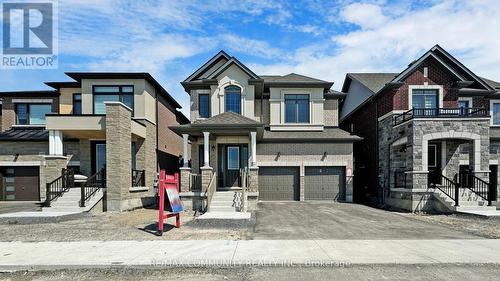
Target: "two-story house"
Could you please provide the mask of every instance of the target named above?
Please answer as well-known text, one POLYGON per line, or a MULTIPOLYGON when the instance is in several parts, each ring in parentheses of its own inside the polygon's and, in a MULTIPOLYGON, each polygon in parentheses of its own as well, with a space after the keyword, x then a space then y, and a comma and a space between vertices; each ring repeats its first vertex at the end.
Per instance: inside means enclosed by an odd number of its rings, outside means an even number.
POLYGON ((354 193, 355 202, 378 202, 395 208, 413 211, 461 211, 488 210, 488 201, 497 201, 499 148, 500 102, 499 83, 479 77, 437 44, 399 73, 347 73, 342 91, 348 95, 343 102, 340 120, 341 127, 364 138, 361 142, 355 144, 354 150, 356 174, 354 193))
POLYGON ((177 170, 182 148, 181 138, 167 127, 171 125, 189 123, 188 119, 178 111, 181 107, 149 73, 65 73, 74 81, 66 82, 46 82, 55 91, 19 92, 2 92, 2 131, 0 135, 0 200, 45 201, 53 206, 48 210, 82 210, 80 206, 85 206, 87 210, 100 200, 85 203, 96 193, 103 195, 99 187, 107 186, 106 210, 125 210, 147 204, 154 196, 154 182, 158 169, 166 169, 170 174, 177 170), (77 185, 74 180, 85 186, 81 193, 77 185))
POLYGON ((188 155, 188 144, 191 143, 191 166, 186 157, 181 170, 181 190, 188 194, 190 190, 205 189, 212 178, 216 175, 217 191, 238 190, 242 183, 240 169, 249 168, 249 194, 253 199, 290 201, 315 200, 339 200, 352 201, 353 143, 361 138, 340 129, 338 125, 339 101, 344 98, 344 94, 330 90, 333 83, 292 73, 287 75, 258 75, 235 58, 222 51, 207 62, 181 83, 190 96, 191 104, 191 124, 172 126, 172 130, 183 136, 184 148, 184 155, 188 155), (194 175, 198 175, 202 179, 192 180, 194 175))

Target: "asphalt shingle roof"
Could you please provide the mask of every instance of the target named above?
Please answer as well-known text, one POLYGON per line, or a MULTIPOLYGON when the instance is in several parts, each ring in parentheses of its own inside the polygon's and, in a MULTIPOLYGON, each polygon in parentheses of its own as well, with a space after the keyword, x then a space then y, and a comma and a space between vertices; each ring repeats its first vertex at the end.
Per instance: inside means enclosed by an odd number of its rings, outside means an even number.
POLYGON ((260 76, 264 81, 264 83, 271 83, 275 82, 280 83, 292 82, 297 83, 309 83, 313 82, 318 83, 330 83, 330 82, 298 74, 294 73, 289 73, 291 74, 283 75, 284 76, 278 75, 260 75, 260 76))
POLYGON ((355 79, 364 85, 373 92, 376 93, 381 90, 384 86, 396 77, 399 73, 348 73, 348 75, 355 79))
POLYGON ((500 89, 500 82, 498 82, 482 77, 480 77, 481 79, 491 87, 495 89, 500 89))
POLYGON ((261 123, 249 118, 233 112, 225 112, 214 116, 207 119, 198 119, 191 124, 195 126, 200 125, 224 125, 228 126, 233 125, 261 125, 261 123))
POLYGON ((48 141, 49 137, 49 131, 42 128, 36 128, 30 127, 32 128, 12 128, 6 131, 0 133, 0 141, 11 140, 24 140, 37 141, 44 140, 48 141))
POLYGON ((348 132, 336 127, 327 127, 322 131, 271 131, 267 129, 264 131, 263 138, 264 141, 281 140, 297 140, 320 141, 332 140, 343 141, 354 141, 361 140, 359 136, 352 135, 348 132))

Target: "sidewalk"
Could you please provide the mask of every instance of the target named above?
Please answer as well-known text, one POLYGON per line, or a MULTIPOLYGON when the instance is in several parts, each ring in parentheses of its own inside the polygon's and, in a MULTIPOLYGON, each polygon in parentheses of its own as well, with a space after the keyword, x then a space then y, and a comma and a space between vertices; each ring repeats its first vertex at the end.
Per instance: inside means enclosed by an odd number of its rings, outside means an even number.
POLYGON ((177 266, 282 265, 312 265, 331 266, 363 264, 436 264, 443 263, 500 264, 500 240, 486 239, 466 239, 462 240, 253 240, 239 241, 217 240, 189 241, 119 241, 43 242, 30 243, 22 242, 0 242, 0 270, 45 269, 78 268, 120 266, 158 267, 177 266))

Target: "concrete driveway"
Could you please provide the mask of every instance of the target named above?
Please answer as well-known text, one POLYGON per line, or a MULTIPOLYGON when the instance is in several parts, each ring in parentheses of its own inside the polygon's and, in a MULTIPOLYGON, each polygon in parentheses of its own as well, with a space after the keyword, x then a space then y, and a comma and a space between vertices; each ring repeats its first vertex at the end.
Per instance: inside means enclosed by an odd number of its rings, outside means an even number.
POLYGON ((291 202, 287 203, 275 202, 260 202, 256 214, 256 223, 252 239, 462 239, 483 238, 469 233, 451 229, 441 224, 433 224, 413 218, 414 214, 405 214, 383 210, 356 204, 329 202, 291 202))

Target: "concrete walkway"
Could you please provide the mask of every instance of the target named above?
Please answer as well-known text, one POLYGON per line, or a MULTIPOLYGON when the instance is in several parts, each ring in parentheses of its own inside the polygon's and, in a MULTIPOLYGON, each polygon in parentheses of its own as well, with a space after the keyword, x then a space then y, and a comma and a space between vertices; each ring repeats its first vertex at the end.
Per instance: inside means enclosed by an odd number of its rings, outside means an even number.
POLYGON ((223 240, 159 241, 117 241, 43 242, 30 243, 22 242, 0 242, 0 270, 49 269, 121 266, 159 267, 178 266, 202 266, 259 265, 303 265, 332 266, 360 264, 438 264, 443 263, 500 264, 500 240, 484 239, 455 240, 256 240, 234 241, 223 240))

